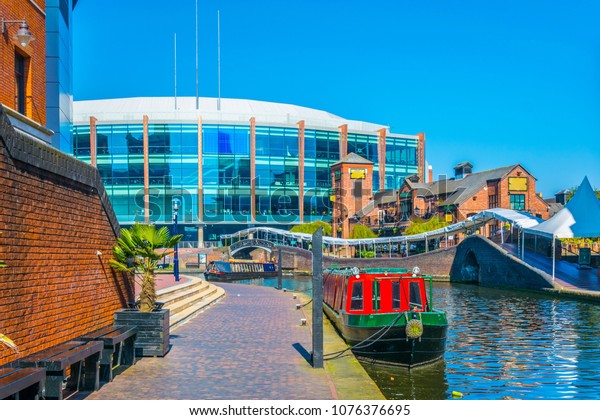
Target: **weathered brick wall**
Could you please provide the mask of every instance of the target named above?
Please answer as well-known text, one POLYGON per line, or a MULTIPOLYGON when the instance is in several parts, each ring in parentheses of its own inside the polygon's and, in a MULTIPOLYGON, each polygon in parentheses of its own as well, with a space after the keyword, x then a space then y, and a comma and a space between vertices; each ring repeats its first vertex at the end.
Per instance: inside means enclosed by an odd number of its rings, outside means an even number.
POLYGON ((490 240, 478 235, 474 235, 466 238, 457 246, 455 259, 450 272, 450 281, 470 282, 489 287, 502 287, 521 288, 538 290, 552 287, 552 281, 550 276, 540 270, 534 269, 517 258, 511 255, 490 240))
MULTIPOLYGON (((527 177, 527 191, 519 192, 513 192, 513 194, 521 194, 525 195, 525 210, 530 211, 535 215, 539 214, 544 219, 549 219, 548 204, 536 194, 536 179, 521 166, 517 165, 508 175, 500 180, 495 187, 498 191, 497 200, 497 206, 502 208, 511 209, 510 203, 509 182, 509 177, 527 177)), ((471 214, 475 214, 480 212, 489 208, 489 196, 491 191, 482 187, 479 191, 460 205, 458 213, 458 221, 463 221, 471 214)))
POLYGON ((114 311, 125 306, 133 297, 133 288, 130 280, 121 274, 113 272, 108 263, 119 228, 96 169, 32 139, 25 138, 14 132, 0 104, 0 232, 0 260, 4 260, 8 267, 0 270, 0 331, 15 341, 21 352, 18 356, 0 346, 0 365, 112 323, 114 311))
MULTIPOLYGON (((418 266, 423 274, 431 275, 441 277, 447 277, 450 272, 456 250, 456 246, 446 249, 440 249, 425 253, 410 256, 402 258, 340 258, 324 255, 324 268, 328 268, 335 264, 342 266, 354 266, 362 268, 379 267, 411 268, 418 266)), ((294 247, 283 246, 282 248, 284 267, 294 267, 295 270, 312 272, 312 252, 307 250, 294 247)))
POLYGON ((46 57, 45 16, 43 12, 45 8, 45 0, 38 0, 34 2, 43 10, 39 10, 30 0, 0 1, 0 16, 6 20, 20 20, 25 18, 30 30, 35 38, 27 47, 23 48, 12 38, 20 28, 20 23, 13 23, 8 26, 6 34, 0 37, 0 102, 16 110, 15 97, 15 52, 29 59, 29 67, 27 71, 27 83, 26 116, 45 126, 46 120, 46 57))
POLYGON ((328 256, 324 257, 324 268, 329 268, 334 262, 341 266, 355 266, 361 268, 367 268, 374 267, 383 268, 387 267, 411 269, 416 266, 420 268, 422 274, 440 277, 446 277, 449 275, 456 249, 456 247, 452 247, 445 249, 438 249, 427 253, 423 253, 401 258, 366 258, 362 259, 356 258, 336 258, 328 256))

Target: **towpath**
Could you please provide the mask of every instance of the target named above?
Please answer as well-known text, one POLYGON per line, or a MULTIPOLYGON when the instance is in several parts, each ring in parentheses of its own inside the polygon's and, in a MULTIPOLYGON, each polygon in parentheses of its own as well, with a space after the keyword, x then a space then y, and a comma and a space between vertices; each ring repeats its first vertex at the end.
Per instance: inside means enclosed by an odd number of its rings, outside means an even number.
MULTIPOLYGON (((86 398, 99 400, 138 399, 152 400, 167 399, 215 400, 220 399, 244 400, 249 399, 270 399, 277 400, 314 399, 325 400, 341 398, 364 399, 381 399, 382 395, 365 373, 357 362, 354 366, 351 359, 331 362, 351 364, 337 369, 351 378, 333 379, 329 369, 313 369, 307 360, 312 345, 310 328, 299 324, 304 312, 296 310, 297 299, 293 299, 293 294, 266 287, 219 283, 226 291, 226 297, 211 308, 172 332, 170 352, 164 358, 144 358, 115 377, 114 381, 103 386, 86 398), (354 371, 360 375, 352 376, 354 371)), ((335 334, 330 326, 325 339, 335 334)))

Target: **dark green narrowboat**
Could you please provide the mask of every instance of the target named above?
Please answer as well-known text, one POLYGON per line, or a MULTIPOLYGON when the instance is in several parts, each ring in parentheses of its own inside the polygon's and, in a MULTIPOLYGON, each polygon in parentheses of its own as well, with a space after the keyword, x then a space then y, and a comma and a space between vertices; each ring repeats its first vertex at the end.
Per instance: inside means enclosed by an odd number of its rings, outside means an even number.
POLYGON ((323 271, 323 292, 324 310, 359 360, 371 363, 392 365, 410 368, 426 365, 443 359, 445 351, 448 325, 445 312, 433 309, 431 300, 432 280, 430 276, 421 276, 417 267, 411 272, 405 269, 392 268, 384 269, 361 269, 355 268, 334 268, 323 271), (427 295, 425 280, 429 281, 430 296, 427 295))

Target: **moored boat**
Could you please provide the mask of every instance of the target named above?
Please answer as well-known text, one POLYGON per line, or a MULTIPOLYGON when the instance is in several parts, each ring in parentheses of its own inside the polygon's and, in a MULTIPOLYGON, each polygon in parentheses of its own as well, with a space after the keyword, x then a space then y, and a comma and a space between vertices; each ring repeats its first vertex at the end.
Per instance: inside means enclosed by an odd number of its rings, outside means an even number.
POLYGON ((251 260, 232 260, 226 261, 213 261, 208 263, 205 273, 206 280, 222 281, 248 279, 264 278, 277 276, 277 268, 276 263, 251 260))
POLYGON ((448 325, 445 312, 433 309, 431 291, 431 276, 420 276, 418 267, 409 272, 405 269, 381 269, 369 268, 360 270, 356 268, 334 268, 323 271, 323 292, 324 310, 358 359, 371 363, 395 365, 411 368, 428 364, 443 359, 445 350, 448 325), (428 298, 425 283, 425 279, 429 280, 430 292, 428 298))

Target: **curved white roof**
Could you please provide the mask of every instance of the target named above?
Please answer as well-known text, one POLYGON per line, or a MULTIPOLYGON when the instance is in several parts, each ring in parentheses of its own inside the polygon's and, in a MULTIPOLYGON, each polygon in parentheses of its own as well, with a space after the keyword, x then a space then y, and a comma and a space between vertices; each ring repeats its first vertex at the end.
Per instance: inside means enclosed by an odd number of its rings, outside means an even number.
POLYGON ((527 233, 532 233, 548 237, 565 238, 595 238, 600 237, 600 201, 596 196, 591 184, 586 176, 570 201, 557 213, 551 218, 535 227, 527 230, 527 233))
POLYGON ((199 110, 196 109, 196 97, 177 97, 177 109, 175 109, 175 97, 137 97, 132 98, 74 101, 73 106, 73 121, 75 125, 87 125, 91 116, 98 118, 98 124, 141 123, 144 115, 148 116, 151 123, 196 123, 199 115, 205 123, 248 124, 250 117, 256 117, 256 125, 276 125, 295 126, 299 121, 304 120, 307 128, 320 128, 337 131, 339 126, 347 124, 350 132, 364 132, 373 134, 378 130, 388 126, 359 121, 348 120, 324 111, 294 105, 253 100, 222 98, 220 110, 217 110, 217 98, 199 98, 199 110))

